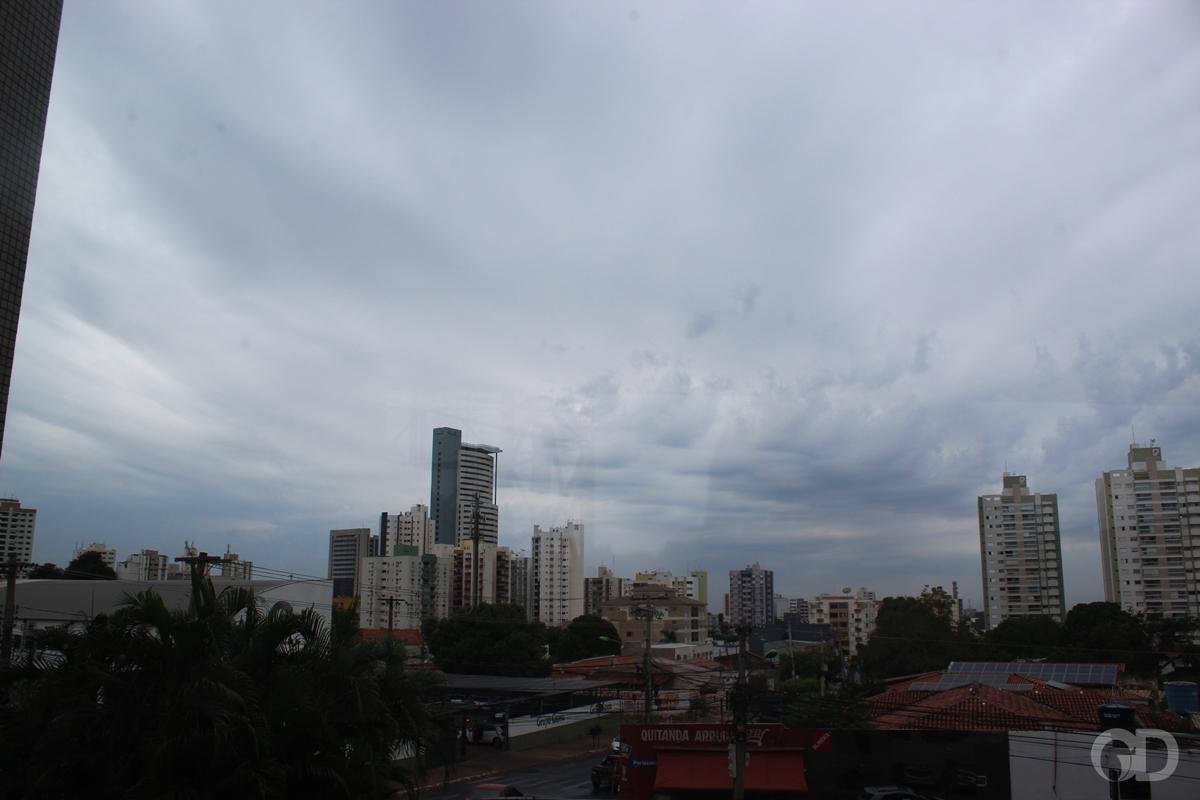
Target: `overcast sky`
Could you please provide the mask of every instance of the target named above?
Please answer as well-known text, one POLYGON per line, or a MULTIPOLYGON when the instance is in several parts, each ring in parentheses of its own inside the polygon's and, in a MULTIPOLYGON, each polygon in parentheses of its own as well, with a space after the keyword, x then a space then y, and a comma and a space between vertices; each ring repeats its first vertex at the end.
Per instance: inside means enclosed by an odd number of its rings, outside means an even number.
POLYGON ((1200 466, 1200 6, 1178 3, 695 4, 531 3, 68 3, 63 18, 14 371, 0 489, 39 509, 35 559, 65 563, 75 542, 106 541, 124 555, 146 545, 177 554, 186 538, 213 552, 227 545, 264 566, 324 575, 329 528, 377 525, 379 512, 428 502, 431 429, 445 424, 501 449, 501 543, 527 548, 532 524, 586 523, 588 572, 615 559, 618 570, 708 568, 717 605, 728 570, 756 561, 773 569, 778 592, 807 595, 861 585, 892 595, 958 579, 964 596, 981 604, 976 495, 998 491, 1005 466, 1060 499, 1068 603, 1102 599, 1093 479, 1124 464, 1130 436, 1157 439, 1172 465, 1200 466))

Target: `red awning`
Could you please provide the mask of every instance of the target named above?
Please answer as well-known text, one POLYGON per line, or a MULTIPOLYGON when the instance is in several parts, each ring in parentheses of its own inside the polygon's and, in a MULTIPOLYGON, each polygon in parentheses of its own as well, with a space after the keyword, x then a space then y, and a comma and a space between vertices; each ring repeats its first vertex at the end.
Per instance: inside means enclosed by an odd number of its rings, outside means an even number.
MULTIPOLYGON (((728 751, 688 750, 658 750, 654 790, 733 790, 733 781, 729 774, 728 751)), ((749 750, 745 785, 746 791, 791 792, 807 792, 802 750, 749 750)))

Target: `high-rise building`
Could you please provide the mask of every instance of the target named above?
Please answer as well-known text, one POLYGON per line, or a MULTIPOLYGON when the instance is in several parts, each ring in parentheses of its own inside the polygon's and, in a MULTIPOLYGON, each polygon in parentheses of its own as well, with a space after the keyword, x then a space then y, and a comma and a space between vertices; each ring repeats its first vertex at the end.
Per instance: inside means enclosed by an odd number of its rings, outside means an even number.
POLYGON ((794 619, 799 620, 808 621, 808 602, 802 598, 794 598, 786 597, 777 593, 774 597, 774 610, 776 619, 782 620, 787 615, 793 615, 794 619))
POLYGON ((421 585, 420 589, 421 619, 441 619, 450 616, 453 609, 455 553, 456 548, 448 545, 434 543, 421 555, 421 585))
POLYGON ((1161 449, 1152 439, 1150 446, 1130 445, 1127 469, 1105 472, 1095 483, 1105 598, 1131 613, 1172 617, 1200 617, 1200 468, 1169 467, 1163 458, 1161 449))
POLYGON ((388 628, 390 623, 392 629, 405 629, 418 627, 421 619, 421 605, 422 559, 415 546, 397 545, 392 555, 370 556, 361 558, 358 573, 359 620, 362 628, 371 629, 388 628))
MULTIPOLYGON (((36 523, 36 509, 22 507, 18 499, 0 499, 0 561, 32 562, 36 523)), ((24 576, 28 569, 20 569, 17 575, 24 576)))
POLYGON ((161 553, 155 549, 145 548, 138 552, 130 554, 126 560, 116 565, 115 570, 118 579, 136 581, 158 581, 170 579, 170 566, 179 566, 173 563, 166 554, 161 553))
POLYGON ((474 569, 474 547, 465 544, 454 549, 454 588, 452 598, 452 608, 456 610, 470 608, 475 599, 480 603, 508 603, 511 578, 510 550, 506 547, 498 547, 489 543, 481 543, 478 550, 480 562, 474 569), (473 573, 480 589, 476 598, 472 587, 473 573))
POLYGON ((436 542, 436 526, 429 514, 429 508, 421 504, 415 504, 406 512, 395 514, 381 512, 378 555, 392 555, 396 545, 417 547, 419 552, 424 553, 436 542))
POLYGON ((328 578, 333 581, 333 597, 354 597, 358 595, 359 572, 362 559, 372 555, 371 541, 372 537, 370 529, 366 528, 336 529, 330 531, 328 578))
POLYGON ((510 603, 519 606, 524 609, 528 619, 532 619, 532 606, 530 597, 531 581, 531 558, 522 552, 513 556, 511 571, 511 596, 510 603))
POLYGON ((681 595, 690 599, 697 600, 707 605, 708 601, 708 572, 703 570, 690 570, 686 576, 679 576, 674 579, 674 585, 681 595))
POLYGON ((1005 473, 1001 494, 980 496, 977 502, 986 626, 993 628, 1009 617, 1032 616, 1049 616, 1061 622, 1065 614, 1060 528, 1057 494, 1030 493, 1025 476, 1005 473))
POLYGON ((601 565, 598 569, 597 577, 586 578, 584 582, 585 605, 584 614, 596 615, 600 614, 600 607, 603 602, 625 596, 630 583, 628 579, 616 576, 614 572, 608 567, 601 565))
POLYGON ((584 581, 583 570, 584 548, 584 527, 583 523, 569 522, 565 526, 543 530, 535 524, 532 538, 531 555, 531 567, 533 618, 549 626, 565 625, 584 612, 584 581))
POLYGON ((731 570, 729 574, 730 585, 729 600, 729 622, 735 626, 747 625, 756 629, 767 627, 774 619, 774 601, 773 572, 762 568, 756 563, 741 570, 731 570))
POLYGON ((240 559, 239 554, 232 552, 228 544, 226 551, 221 557, 222 561, 217 567, 217 575, 223 579, 238 580, 253 580, 253 561, 240 559))
POLYGON ((812 624, 830 626, 843 654, 854 658, 867 643, 874 630, 879 606, 875 593, 860 587, 855 594, 849 594, 849 588, 842 594, 819 594, 809 605, 809 617, 812 624))
POLYGON ((497 460, 501 449, 488 445, 462 442, 462 431, 451 428, 443 427, 434 429, 431 469, 431 497, 429 511, 436 526, 436 540, 440 543, 455 545, 471 540, 475 511, 479 512, 481 541, 496 545, 498 541, 498 507, 496 503, 497 460))
POLYGON ((0 444, 2 448, 10 383, 45 128, 63 4, 61 0, 6 0, 0 4, 0 169, 0 444))

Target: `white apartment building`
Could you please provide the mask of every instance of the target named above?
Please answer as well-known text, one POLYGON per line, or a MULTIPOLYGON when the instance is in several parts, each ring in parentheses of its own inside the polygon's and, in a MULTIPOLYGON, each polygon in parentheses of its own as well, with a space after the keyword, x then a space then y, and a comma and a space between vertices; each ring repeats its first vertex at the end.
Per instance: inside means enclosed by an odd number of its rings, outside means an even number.
POLYGON ((172 578, 170 567, 175 564, 168 556, 154 549, 145 548, 138 552, 130 554, 125 561, 118 563, 115 568, 117 579, 127 581, 163 581, 172 578))
POLYGON ((690 570, 686 576, 679 576, 674 579, 673 585, 682 596, 702 602, 707 606, 708 600, 708 572, 703 570, 690 570))
POLYGON ((584 548, 584 527, 583 523, 569 522, 565 526, 544 530, 535 524, 531 544, 531 603, 533 607, 533 618, 549 626, 562 626, 584 613, 584 581, 583 570, 584 548))
POLYGON ((1150 446, 1130 445, 1127 469, 1104 472, 1095 484, 1105 598, 1133 614, 1160 614, 1165 617, 1200 616, 1200 544, 1193 537, 1200 538, 1200 468, 1169 467, 1163 458, 1161 448, 1152 440, 1150 446))
POLYGON ((449 617, 453 610, 453 603, 455 580, 455 547, 447 544, 434 543, 421 556, 422 567, 420 595, 422 619, 434 618, 439 619, 449 617))
POLYGON ((1060 526, 1056 494, 1030 493, 1025 476, 1005 473, 1001 494, 979 496, 977 503, 981 556, 985 624, 990 630, 1009 617, 1030 616, 1049 616, 1061 622, 1065 615, 1060 526))
POLYGON ((733 570, 729 572, 730 589, 727 601, 727 618, 733 626, 746 625, 760 630, 774 620, 773 572, 762 568, 756 563, 741 570, 733 570))
POLYGON ((389 624, 389 604, 392 629, 419 628, 421 616, 422 557, 416 553, 416 548, 409 548, 409 554, 384 556, 369 556, 361 559, 358 573, 359 587, 359 612, 360 626, 365 629, 387 629, 389 624))
POLYGON ((436 541, 436 524, 430 516, 428 506, 421 504, 415 504, 406 512, 395 514, 385 512, 381 513, 379 540, 379 555, 393 555, 397 546, 415 546, 421 554, 428 553, 436 541))
POLYGON ((874 592, 860 587, 856 593, 828 594, 819 595, 809 603, 809 617, 812 623, 830 625, 843 653, 850 657, 856 656, 867 643, 874 630, 879 604, 874 592))
MULTIPOLYGON (((30 508, 23 508, 17 498, 0 499, 0 562, 13 560, 25 563, 32 563, 37 510, 30 508)), ((22 569, 18 571, 18 577, 23 577, 28 570, 22 569)))

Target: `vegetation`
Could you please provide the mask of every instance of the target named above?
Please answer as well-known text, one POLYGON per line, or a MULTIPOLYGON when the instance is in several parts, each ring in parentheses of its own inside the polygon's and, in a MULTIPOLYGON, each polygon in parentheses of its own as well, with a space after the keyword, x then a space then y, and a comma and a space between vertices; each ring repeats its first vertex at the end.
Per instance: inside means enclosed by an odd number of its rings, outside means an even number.
POLYGON ((86 579, 93 577, 112 579, 117 578, 114 570, 103 562, 101 553, 93 551, 85 551, 73 559, 69 564, 63 577, 77 579, 86 579))
POLYGON ((518 606, 482 603, 476 609, 463 611, 445 619, 428 621, 425 626, 426 641, 437 666, 445 672, 469 674, 512 676, 547 676, 550 671, 550 662, 543 656, 549 639, 546 627, 540 623, 527 621, 524 610, 518 606))
POLYGON ((551 657, 555 663, 569 662, 593 657, 620 654, 622 648, 617 629, 608 621, 597 615, 581 615, 573 620, 563 629, 551 629, 547 631, 551 657))
POLYGON ((416 774, 397 765, 395 756, 418 752, 430 728, 420 699, 431 678, 404 670, 402 646, 389 642, 365 643, 359 638, 355 610, 334 610, 332 626, 313 610, 294 611, 282 602, 264 613, 250 590, 231 587, 216 595, 210 580, 193 577, 191 609, 172 612, 151 589, 129 597, 116 613, 94 617, 82 634, 60 629, 47 633, 31 663, 2 674, 10 702, 0 719, 0 797, 185 798, 376 798, 413 785, 416 774))
POLYGON ((944 669, 949 661, 971 659, 975 653, 975 635, 966 625, 953 625, 948 607, 944 608, 936 594, 927 594, 920 597, 888 597, 881 603, 876 622, 876 627, 861 657, 863 668, 868 676, 877 679, 944 669))

